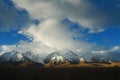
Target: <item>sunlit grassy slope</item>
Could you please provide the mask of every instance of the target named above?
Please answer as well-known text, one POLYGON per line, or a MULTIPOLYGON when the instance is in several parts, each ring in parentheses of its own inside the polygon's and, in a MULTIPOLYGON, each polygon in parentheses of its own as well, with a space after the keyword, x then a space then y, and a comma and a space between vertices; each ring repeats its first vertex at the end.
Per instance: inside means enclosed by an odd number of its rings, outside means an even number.
POLYGON ((87 63, 81 62, 78 64, 72 64, 68 63, 56 65, 52 64, 46 64, 45 67, 60 67, 58 68, 62 67, 60 68, 64 67, 62 68, 67 67, 120 67, 120 62, 113 62, 109 64, 103 63, 87 63))

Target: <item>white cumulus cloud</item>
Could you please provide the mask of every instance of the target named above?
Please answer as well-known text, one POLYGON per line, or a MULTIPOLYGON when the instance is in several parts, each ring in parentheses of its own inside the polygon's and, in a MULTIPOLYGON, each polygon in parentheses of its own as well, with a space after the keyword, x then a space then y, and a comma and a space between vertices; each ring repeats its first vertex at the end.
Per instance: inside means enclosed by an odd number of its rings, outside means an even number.
POLYGON ((100 32, 104 31, 104 27, 107 26, 107 22, 109 21, 109 18, 107 18, 111 16, 108 16, 100 10, 99 10, 93 5, 88 1, 86 0, 73 0, 75 1, 71 0, 25 0, 23 1, 19 0, 13 0, 16 5, 20 7, 24 8, 30 13, 31 17, 39 20, 46 19, 54 18, 59 20, 62 19, 67 18, 73 22, 75 22, 79 23, 81 27, 83 27, 87 29, 88 28, 90 33, 100 32))
POLYGON ((108 24, 113 18, 113 16, 106 14, 109 12, 105 12, 94 6, 96 5, 94 5, 87 0, 12 0, 15 4, 17 9, 18 7, 25 9, 29 14, 31 18, 31 19, 35 19, 40 21, 41 22, 37 25, 33 24, 30 24, 30 27, 22 29, 18 33, 26 35, 28 38, 32 40, 32 42, 20 42, 20 44, 16 47, 22 50, 30 50, 34 52, 34 53, 38 53, 43 54, 55 51, 60 51, 71 50, 76 51, 80 53, 84 53, 92 50, 96 48, 95 47, 91 42, 91 44, 82 40, 78 41, 74 40, 73 37, 79 35, 79 37, 83 37, 83 35, 84 34, 80 33, 79 34, 75 32, 70 30, 70 26, 61 22, 65 19, 69 19, 68 20, 74 23, 78 23, 79 25, 79 27, 81 27, 85 29, 89 29, 89 33, 95 33, 104 31, 108 24))

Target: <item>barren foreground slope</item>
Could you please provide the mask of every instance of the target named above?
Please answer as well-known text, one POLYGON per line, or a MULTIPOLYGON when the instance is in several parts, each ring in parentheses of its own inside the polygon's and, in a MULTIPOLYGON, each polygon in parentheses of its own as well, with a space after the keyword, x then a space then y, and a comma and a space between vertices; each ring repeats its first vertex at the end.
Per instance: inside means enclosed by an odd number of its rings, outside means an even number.
MULTIPOLYGON (((18 66, 4 65, 0 64, 0 80, 120 80, 120 67, 94 67, 81 66, 77 67, 73 66, 69 67, 46 67, 48 68, 37 66, 18 66)), ((86 65, 88 65, 87 63, 86 65)))

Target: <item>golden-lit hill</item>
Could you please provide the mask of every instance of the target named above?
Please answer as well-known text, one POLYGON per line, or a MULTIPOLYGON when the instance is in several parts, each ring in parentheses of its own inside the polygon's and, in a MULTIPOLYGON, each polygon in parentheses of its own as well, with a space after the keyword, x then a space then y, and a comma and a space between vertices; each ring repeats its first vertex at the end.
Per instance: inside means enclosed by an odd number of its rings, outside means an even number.
POLYGON ((109 63, 91 63, 81 62, 78 64, 72 64, 68 62, 69 63, 61 64, 56 64, 58 65, 49 63, 44 66, 47 67, 60 67, 58 68, 62 67, 60 68, 64 67, 62 68, 67 67, 120 67, 120 62, 112 62, 108 64, 109 63))

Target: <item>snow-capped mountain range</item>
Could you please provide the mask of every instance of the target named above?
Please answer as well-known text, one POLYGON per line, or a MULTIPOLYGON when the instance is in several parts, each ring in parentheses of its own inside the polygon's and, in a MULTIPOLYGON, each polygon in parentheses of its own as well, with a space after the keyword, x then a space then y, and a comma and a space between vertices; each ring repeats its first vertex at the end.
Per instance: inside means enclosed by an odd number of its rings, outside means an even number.
POLYGON ((38 63, 46 64, 50 62, 58 64, 59 63, 66 63, 64 62, 68 61, 72 63, 78 63, 80 59, 74 52, 70 51, 65 54, 66 55, 60 55, 63 53, 54 52, 49 54, 45 57, 44 58, 42 57, 38 54, 33 54, 33 53, 29 51, 24 53, 21 53, 17 51, 14 50, 10 52, 6 52, 1 55, 0 56, 0 61, 5 62, 9 62, 7 61, 12 62, 23 62, 28 61, 28 59, 38 63))
POLYGON ((65 62, 65 58, 57 52, 55 52, 50 54, 44 58, 44 63, 49 63, 49 62, 58 64, 59 63, 64 63, 65 62))
POLYGON ((80 61, 80 57, 73 52, 72 51, 68 51, 64 56, 66 59, 72 63, 79 63, 80 61))
MULTIPOLYGON (((33 58, 29 56, 28 57, 28 52, 24 53, 21 53, 17 51, 14 50, 10 52, 6 52, 0 55, 0 63, 3 64, 7 64, 5 63, 9 64, 7 63, 15 65, 18 64, 16 65, 24 64, 24 63, 28 65, 33 65, 44 66, 44 64, 38 61, 32 60, 35 58, 31 59, 33 58)), ((29 53, 29 55, 33 56, 32 55, 32 53, 29 53)))
POLYGON ((10 62, 15 61, 17 61, 15 62, 20 61, 24 61, 25 59, 23 56, 23 54, 18 52, 14 50, 10 52, 6 52, 1 55, 0 58, 1 61, 12 61, 10 62))
MULTIPOLYGON (((59 64, 60 63, 71 62, 69 63, 75 64, 79 63, 81 61, 87 61, 87 57, 86 59, 82 57, 79 56, 72 51, 69 51, 63 55, 62 53, 58 52, 54 52, 49 54, 45 57, 42 57, 38 54, 34 54, 34 53, 29 51, 24 53, 21 53, 17 51, 14 50, 10 52, 6 52, 0 55, 0 62, 28 62, 30 61, 42 64, 53 63, 59 64)), ((114 53, 110 52, 112 53, 106 53, 105 55, 101 54, 103 55, 93 55, 91 58, 91 62, 101 62, 116 61, 120 61, 120 53, 114 53)))

